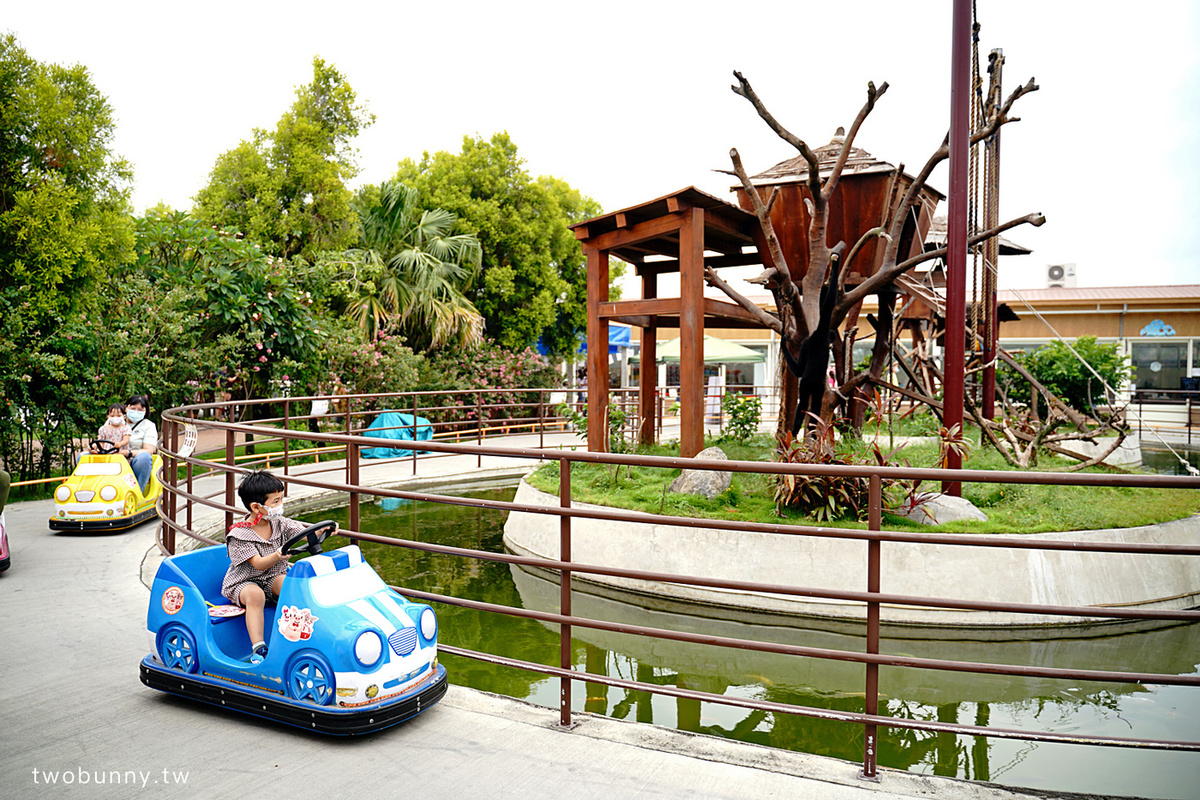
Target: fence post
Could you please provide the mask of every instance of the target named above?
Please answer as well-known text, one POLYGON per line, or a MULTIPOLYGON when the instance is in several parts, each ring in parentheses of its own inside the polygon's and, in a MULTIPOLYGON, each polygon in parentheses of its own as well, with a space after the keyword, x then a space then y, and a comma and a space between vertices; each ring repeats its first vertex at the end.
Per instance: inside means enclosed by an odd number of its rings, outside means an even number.
MULTIPOLYGON (((560 727, 571 728, 571 679, 563 676, 560 680, 560 727)), ((560 459, 560 507, 571 508, 571 462, 566 459, 560 459)), ((560 668, 570 670, 572 666, 572 657, 571 639, 572 626, 564 623, 560 627, 560 668)), ((569 562, 571 558, 571 516, 560 516, 560 561, 569 562)), ((571 616, 571 572, 564 568, 561 572, 560 593, 560 615, 571 616)))
POLYGON ((545 399, 544 390, 539 390, 538 397, 538 416, 539 438, 539 448, 544 450, 544 401, 545 399))
MULTIPOLYGON (((477 445, 482 446, 483 437, 482 414, 482 394, 477 390, 476 393, 476 407, 477 429, 477 445)), ((477 454, 477 468, 481 468, 482 464, 482 453, 477 454)))
MULTIPOLYGON (((863 769, 860 778, 879 782, 877 771, 878 734, 876 725, 867 723, 864 732, 864 746, 863 769)), ((871 474, 869 481, 869 529, 875 531, 881 530, 882 483, 879 474, 871 474)), ((880 626, 880 606, 877 600, 867 602, 867 632, 866 653, 879 654, 880 626)), ((867 592, 874 593, 880 592, 880 569, 881 541, 872 538, 868 543, 867 592)), ((878 664, 868 663, 866 667, 865 705, 864 713, 875 716, 878 712, 878 664)))
MULTIPOLYGON (((163 546, 170 555, 175 554, 176 534, 174 526, 177 522, 178 497, 177 492, 177 462, 175 454, 178 450, 178 423, 170 423, 169 448, 171 456, 164 465, 163 478, 169 477, 170 490, 168 500, 168 517, 171 524, 164 523, 163 530, 163 546)), ((189 501, 189 524, 190 522, 190 499, 189 501)))
MULTIPOLYGON (((186 468, 186 481, 187 491, 189 495, 194 495, 194 465, 189 461, 186 468)), ((189 498, 186 504, 186 526, 190 532, 193 528, 193 516, 194 502, 189 498)), ((172 530, 172 541, 174 541, 174 533, 172 530)), ((195 455, 194 448, 191 456, 195 455)))
POLYGON ((413 441, 412 452, 412 473, 415 477, 417 473, 417 451, 416 447, 417 435, 417 420, 419 409, 419 396, 414 392, 413 399, 413 414, 412 437, 413 441))
MULTIPOLYGON (((345 396, 345 412, 344 433, 347 437, 351 435, 351 405, 350 396, 345 396)), ((352 483, 350 463, 351 463, 351 443, 346 443, 346 461, 345 474, 347 483, 352 483)))
MULTIPOLYGON (((357 491, 359 480, 359 453, 360 447, 358 443, 347 443, 348 455, 348 471, 350 475, 348 482, 352 488, 349 494, 348 521, 350 529, 357 533, 360 528, 360 497, 357 491)), ((351 543, 356 542, 352 537, 348 537, 351 543)))
MULTIPOLYGON (((236 443, 235 432, 231 429, 226 429, 226 444, 225 463, 227 468, 225 472, 225 504, 231 507, 235 505, 235 497, 234 490, 235 478, 231 468, 236 464, 235 457, 236 443)), ((230 509, 225 512, 225 529, 227 530, 232 527, 234 514, 230 509)))
MULTIPOLYGON (((285 434, 283 442, 283 470, 285 476, 289 474, 289 462, 290 464, 289 451, 290 439, 285 434)), ((284 432, 290 431, 290 399, 284 398, 284 432)))

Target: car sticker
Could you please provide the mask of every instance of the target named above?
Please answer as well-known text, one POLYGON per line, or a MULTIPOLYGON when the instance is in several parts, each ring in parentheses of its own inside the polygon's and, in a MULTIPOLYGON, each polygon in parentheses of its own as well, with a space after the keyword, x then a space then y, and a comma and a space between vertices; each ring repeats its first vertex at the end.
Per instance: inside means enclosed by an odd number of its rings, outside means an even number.
POLYGON ((214 605, 209 607, 208 612, 210 617, 217 618, 222 618, 238 616, 244 613, 245 609, 243 607, 235 605, 214 605))
POLYGON ((286 639, 293 642, 310 639, 315 623, 319 618, 313 615, 310 609, 306 608, 302 609, 294 606, 283 606, 278 623, 278 628, 281 635, 286 639))
POLYGON ((161 602, 163 610, 169 615, 173 615, 182 609, 185 601, 185 597, 183 592, 179 586, 171 586, 164 591, 162 597, 161 602))
POLYGON ((133 474, 127 473, 123 477, 124 481, 129 488, 138 488, 138 485, 136 477, 133 474))

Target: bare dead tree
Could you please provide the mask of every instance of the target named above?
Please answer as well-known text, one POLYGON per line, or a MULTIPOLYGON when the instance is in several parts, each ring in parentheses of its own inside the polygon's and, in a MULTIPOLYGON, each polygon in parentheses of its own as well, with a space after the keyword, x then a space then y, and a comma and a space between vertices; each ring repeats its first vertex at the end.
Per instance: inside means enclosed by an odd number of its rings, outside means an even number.
MULTIPOLYGON (((705 268, 706 280, 780 336, 783 360, 800 385, 794 406, 781 409, 781 426, 793 437, 803 428, 807 414, 815 414, 828 423, 865 384, 879 379, 885 359, 891 350, 893 307, 900 292, 894 283, 916 265, 945 255, 944 247, 898 262, 899 246, 906 219, 912 213, 934 168, 949 157, 949 134, 931 156, 883 225, 860 232, 847 254, 845 241, 830 245, 826 240, 830 199, 837 188, 859 130, 889 86, 868 83, 866 99, 846 133, 839 154, 822 180, 820 159, 807 143, 787 129, 774 117, 742 73, 735 71, 734 92, 748 101, 771 130, 797 150, 807 163, 808 261, 797 284, 771 222, 770 212, 779 195, 777 189, 764 201, 747 174, 737 149, 731 149, 732 175, 736 176, 750 201, 762 230, 768 264, 764 272, 751 281, 769 290, 776 304, 774 313, 760 308, 721 279, 713 268, 705 268), (852 368, 852 334, 843 342, 836 334, 841 325, 871 294, 879 298, 876 338, 869 367, 857 375, 852 368), (847 291, 843 280, 865 243, 875 236, 888 242, 880 268, 859 285, 847 291), (827 386, 826 369, 832 351, 835 357, 836 386, 827 386)), ((1016 100, 1039 87, 1032 80, 1012 93, 971 136, 972 144, 987 138, 1007 124, 1019 120, 1009 114, 1016 100)), ((971 236, 972 245, 1021 224, 1042 225, 1045 217, 1031 213, 971 236)))

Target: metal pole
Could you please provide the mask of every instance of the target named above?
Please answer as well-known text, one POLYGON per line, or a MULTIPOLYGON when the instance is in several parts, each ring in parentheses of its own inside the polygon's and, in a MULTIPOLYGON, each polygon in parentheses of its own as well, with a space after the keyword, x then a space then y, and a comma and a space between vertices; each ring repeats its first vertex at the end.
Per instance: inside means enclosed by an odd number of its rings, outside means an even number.
POLYGON ((417 473, 417 450, 415 445, 417 438, 417 420, 419 409, 419 395, 414 393, 413 398, 413 423, 412 427, 413 433, 412 437, 413 441, 412 452, 412 473, 415 477, 417 473))
MULTIPOLYGON (((560 679, 560 727, 571 728, 571 679, 564 677, 560 679)), ((571 504, 571 462, 566 459, 560 459, 560 507, 569 508, 571 504)), ((560 629, 560 668, 570 670, 572 666, 571 629, 570 624, 561 624, 560 629)), ((571 558, 571 517, 565 515, 560 518, 560 561, 569 562, 571 558)), ((571 616, 571 571, 564 569, 561 574, 560 593, 560 615, 571 616)))
MULTIPOLYGON (((482 446, 483 438, 482 413, 482 398, 481 394, 477 389, 476 396, 477 437, 477 445, 482 446)), ((477 454, 477 468, 481 468, 482 464, 482 453, 477 454)))
MULTIPOLYGON (((176 492, 177 484, 177 460, 173 454, 164 466, 164 478, 168 475, 171 488, 168 500, 168 516, 172 524, 177 523, 178 496, 176 492)), ((175 554, 175 529, 173 525, 164 527, 163 545, 169 554, 175 554)), ((170 427, 169 447, 171 454, 178 453, 178 423, 172 423, 170 427)), ((190 500, 189 502, 189 518, 190 516, 190 500)))
MULTIPOLYGON (((867 723, 864 727, 864 753, 862 778, 878 781, 877 766, 878 740, 877 725, 867 723)), ((878 655, 880 644, 880 605, 878 601, 868 601, 867 606, 867 632, 866 653, 878 655)), ((872 474, 869 480, 869 530, 881 530, 882 483, 878 474, 872 474)), ((867 591, 877 594, 880 590, 881 545, 879 540, 871 540, 868 544, 867 591)), ((878 712, 878 664, 866 664, 865 699, 864 713, 875 716, 878 712)))
MULTIPOLYGON (((964 409, 965 306, 969 174, 968 167, 970 135, 970 72, 971 0, 953 0, 950 147, 950 186, 948 216, 948 238, 944 368, 943 373, 944 407, 943 418, 946 429, 961 429, 964 409)), ((949 469, 961 469, 961 455, 954 449, 949 449, 945 465, 949 469)), ((943 480, 943 493, 961 497, 961 483, 943 480)))
MULTIPOLYGON (((189 462, 186 468, 186 481, 187 491, 190 495, 194 494, 194 465, 189 462)), ((194 505, 193 501, 189 499, 186 505, 186 526, 189 530, 193 530, 193 513, 194 505)))
MULTIPOLYGON (((347 443, 348 457, 348 471, 350 475, 348 482, 353 488, 357 488, 359 480, 359 445, 355 443, 347 443)), ((356 532, 360 530, 360 506, 359 493, 352 490, 349 495, 349 507, 348 516, 350 529, 356 532)))
MULTIPOLYGON (((290 438, 285 436, 283 442, 283 470, 285 476, 289 474, 289 465, 290 461, 289 452, 290 438)), ((290 430, 290 399, 284 398, 284 428, 285 432, 290 430)))

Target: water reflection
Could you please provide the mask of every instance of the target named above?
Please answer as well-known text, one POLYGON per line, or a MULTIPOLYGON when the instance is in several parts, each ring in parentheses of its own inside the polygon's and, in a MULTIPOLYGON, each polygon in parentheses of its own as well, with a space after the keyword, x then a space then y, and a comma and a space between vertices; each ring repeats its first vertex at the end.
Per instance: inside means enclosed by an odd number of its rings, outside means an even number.
MULTIPOLYGON (((1100 735, 1200 739, 1200 692, 1134 684, 1056 681, 886 667, 880 669, 881 712, 895 717, 1100 735)), ((1200 780, 1200 755, 1041 745, 1006 740, 884 729, 880 731, 879 764, 912 771, 1061 790, 1115 792, 1161 797, 1192 797, 1200 780)), ((864 711, 863 665, 659 640, 577 627, 573 631, 573 666, 591 673, 720 694, 852 712, 864 711)), ((883 652, 926 657, 1075 668, 1192 673, 1200 656, 1200 625, 1148 627, 1124 625, 1062 631, 1038 640, 993 641, 974 631, 919 639, 910 631, 892 631, 880 642, 883 652)), ((575 709, 858 762, 862 755, 862 728, 842 722, 743 709, 584 682, 573 693, 575 709)), ((558 612, 558 584, 549 577, 509 566, 364 543, 364 555, 388 582, 418 589, 536 610, 558 612)), ((649 607, 643 598, 587 592, 574 593, 574 612, 580 616, 646 626, 862 652, 864 640, 853 630, 773 617, 720 620, 649 607)), ((417 503, 363 507, 360 526, 366 532, 490 551, 501 551, 504 515, 494 511, 417 503)), ((444 643, 549 665, 558 664, 558 626, 449 606, 438 608, 444 643)), ((442 656, 453 682, 554 707, 558 701, 558 680, 448 655, 442 656)), ((493 499, 512 499, 512 489, 472 494, 493 499)))
POLYGON ((1143 445, 1141 451, 1143 467, 1152 472, 1163 474, 1184 475, 1189 474, 1186 467, 1180 462, 1180 458, 1184 459, 1194 468, 1200 468, 1200 432, 1197 432, 1195 445, 1175 445, 1175 453, 1167 449, 1143 445))

